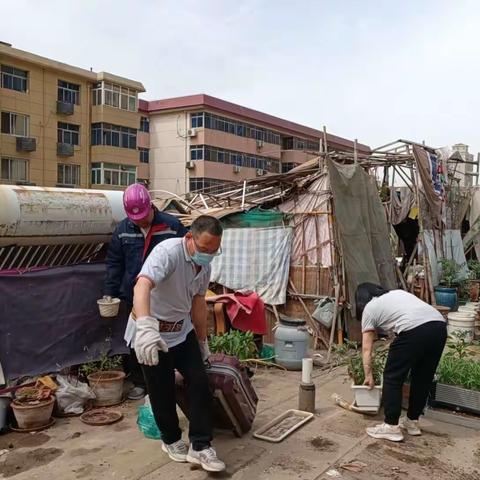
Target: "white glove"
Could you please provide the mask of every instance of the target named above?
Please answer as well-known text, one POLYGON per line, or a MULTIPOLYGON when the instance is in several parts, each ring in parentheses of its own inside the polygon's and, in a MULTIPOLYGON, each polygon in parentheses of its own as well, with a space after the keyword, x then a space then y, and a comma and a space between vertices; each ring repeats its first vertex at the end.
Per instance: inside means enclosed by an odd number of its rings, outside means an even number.
POLYGON ((149 316, 145 316, 136 318, 136 331, 134 345, 134 349, 139 363, 144 365, 153 366, 158 364, 159 360, 158 350, 168 353, 168 346, 162 338, 159 332, 159 323, 156 318, 149 316))
POLYGON ((104 295, 103 297, 103 301, 104 300, 108 302, 111 303, 112 299, 112 297, 108 295, 104 295))
POLYGON ((199 341, 199 345, 202 358, 203 362, 206 362, 210 356, 211 354, 210 350, 209 349, 208 340, 206 339, 203 341, 199 341))

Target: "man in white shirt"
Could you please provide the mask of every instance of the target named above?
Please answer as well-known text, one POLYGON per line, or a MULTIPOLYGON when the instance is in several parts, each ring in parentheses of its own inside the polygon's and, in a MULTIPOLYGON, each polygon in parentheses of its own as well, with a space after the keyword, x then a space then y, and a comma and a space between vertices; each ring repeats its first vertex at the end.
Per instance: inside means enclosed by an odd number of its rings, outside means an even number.
POLYGON ((362 321, 362 350, 365 379, 364 385, 373 388, 372 360, 373 344, 377 333, 395 332, 396 338, 391 344, 383 375, 383 403, 385 415, 384 423, 367 429, 367 434, 374 438, 395 441, 402 441, 404 437, 401 429, 405 429, 410 435, 421 435, 418 420, 424 409, 433 378, 446 342, 447 332, 445 319, 436 309, 408 292, 401 290, 387 291, 380 286, 370 283, 363 283, 357 287, 356 298, 357 319, 362 321), (410 392, 407 416, 400 420, 402 393, 402 386, 410 372, 410 392))
POLYGON ((225 465, 217 456, 215 450, 211 445, 213 424, 212 417, 213 399, 210 391, 204 363, 209 354, 207 339, 207 311, 205 297, 211 271, 210 263, 220 252, 222 229, 219 220, 209 216, 200 216, 192 224, 190 232, 182 239, 169 239, 156 246, 145 262, 139 274, 134 291, 134 309, 136 320, 132 330, 132 343, 144 374, 155 420, 162 434, 163 443, 162 448, 173 461, 195 463, 212 472, 225 470, 225 465), (182 440, 176 408, 175 387, 175 368, 185 377, 189 402, 189 431, 190 447, 182 440))

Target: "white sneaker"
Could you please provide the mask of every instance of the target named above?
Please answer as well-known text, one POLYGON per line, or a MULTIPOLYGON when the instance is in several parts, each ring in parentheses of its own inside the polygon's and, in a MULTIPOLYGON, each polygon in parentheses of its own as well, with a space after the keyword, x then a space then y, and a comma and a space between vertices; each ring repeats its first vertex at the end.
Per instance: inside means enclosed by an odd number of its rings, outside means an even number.
POLYGON ((186 458, 188 462, 196 464, 201 465, 204 470, 211 472, 218 472, 222 471, 226 469, 225 463, 218 459, 215 449, 213 447, 209 447, 200 451, 195 451, 191 444, 188 451, 188 454, 186 458))
POLYGON ((386 439, 391 441, 398 442, 403 441, 404 437, 398 425, 396 426, 384 423, 375 426, 367 428, 366 431, 369 436, 373 438, 380 439, 386 439))
POLYGON ((422 432, 418 425, 420 425, 419 424, 418 420, 411 420, 407 417, 406 416, 401 418, 399 422, 399 426, 401 429, 405 429, 408 433, 410 435, 414 436, 418 436, 422 435, 422 432))
POLYGON ((188 447, 186 443, 181 439, 171 444, 167 444, 163 443, 162 446, 162 450, 167 453, 170 458, 171 459, 176 462, 187 462, 188 447))

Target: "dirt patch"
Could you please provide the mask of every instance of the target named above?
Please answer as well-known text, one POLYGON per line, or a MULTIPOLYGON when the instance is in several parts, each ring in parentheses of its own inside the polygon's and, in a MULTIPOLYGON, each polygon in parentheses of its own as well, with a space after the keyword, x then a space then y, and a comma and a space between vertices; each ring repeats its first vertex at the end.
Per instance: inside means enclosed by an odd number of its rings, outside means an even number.
POLYGON ((99 447, 95 447, 97 448, 80 448, 72 450, 69 454, 71 457, 75 457, 82 456, 95 453, 100 451, 103 449, 99 447))
POLYGON ((334 416, 323 424, 325 430, 333 433, 352 438, 360 438, 366 435, 365 428, 372 425, 372 419, 365 419, 359 416, 353 417, 352 414, 346 414, 340 413, 334 416))
POLYGON ((74 439, 78 438, 83 434, 80 432, 75 432, 68 438, 70 439, 74 439))
POLYGON ((5 461, 0 467, 0 472, 5 478, 10 477, 47 464, 51 462, 63 454, 63 450, 56 448, 38 448, 27 452, 13 451, 7 454, 5 461))
POLYGON ((435 457, 431 456, 423 457, 408 454, 398 450, 389 448, 385 448, 384 451, 385 454, 402 462, 410 464, 414 463, 423 466, 432 466, 436 461, 435 457))
POLYGON ((296 459, 287 455, 282 455, 276 458, 275 458, 271 465, 265 471, 265 473, 269 473, 273 470, 287 470, 298 474, 302 474, 311 471, 313 467, 308 463, 302 460, 296 459))
POLYGON ((27 448, 31 448, 38 447, 46 443, 50 440, 50 436, 44 433, 27 434, 24 433, 20 434, 15 434, 9 435, 5 438, 0 440, 0 449, 27 448))
POLYGON ((367 464, 369 468, 360 473, 348 478, 355 478, 355 480, 366 480, 386 478, 390 480, 403 480, 409 478, 435 478, 435 480, 480 480, 480 472, 464 470, 442 461, 441 451, 449 444, 450 439, 443 436, 430 436, 426 442, 419 439, 407 436, 404 442, 393 445, 389 443, 378 441, 368 444, 360 455, 355 458, 367 464))
POLYGON ((317 450, 321 451, 325 451, 332 452, 338 450, 338 444, 326 438, 319 436, 313 438, 306 443, 308 443, 317 450))

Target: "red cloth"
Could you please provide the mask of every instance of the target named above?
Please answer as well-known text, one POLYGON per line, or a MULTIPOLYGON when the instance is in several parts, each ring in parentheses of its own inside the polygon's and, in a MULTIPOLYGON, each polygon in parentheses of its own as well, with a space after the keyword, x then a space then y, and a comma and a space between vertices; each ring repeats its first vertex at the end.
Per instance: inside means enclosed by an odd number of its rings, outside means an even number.
POLYGON ((267 331, 264 303, 258 295, 254 292, 246 294, 238 292, 220 295, 205 298, 207 301, 215 303, 217 302, 226 304, 227 314, 233 327, 242 331, 251 331, 256 334, 266 335, 267 331))

